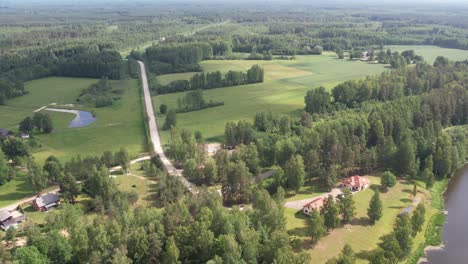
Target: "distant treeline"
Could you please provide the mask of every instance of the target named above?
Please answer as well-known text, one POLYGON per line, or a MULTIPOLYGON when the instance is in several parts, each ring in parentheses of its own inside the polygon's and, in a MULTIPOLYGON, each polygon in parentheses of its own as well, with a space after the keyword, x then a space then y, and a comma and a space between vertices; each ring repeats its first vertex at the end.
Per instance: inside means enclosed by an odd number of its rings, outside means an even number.
POLYGON ((263 68, 257 65, 253 65, 247 72, 235 71, 229 71, 223 76, 220 71, 204 73, 197 73, 189 80, 179 80, 173 81, 166 85, 160 85, 157 83, 152 83, 152 90, 156 91, 159 94, 163 94, 187 91, 188 90, 205 89, 209 89, 232 86, 242 85, 256 83, 260 83, 264 81, 264 72, 263 68))
MULTIPOLYGON (((149 68, 151 72, 158 74, 175 73, 180 72, 201 71, 201 67, 198 63, 203 60, 208 59, 213 57, 213 47, 208 43, 199 42, 201 43, 191 43, 168 45, 159 45, 146 48, 145 57, 148 62, 149 68)), ((138 60, 138 57, 134 58, 138 60)))
POLYGON ((16 53, 8 53, 0 55, 0 104, 13 97, 24 95, 25 93, 23 82, 39 78, 50 76, 84 77, 95 78, 107 77, 110 79, 121 79, 122 59, 120 55, 117 51, 109 49, 105 46, 94 45, 86 47, 81 46, 55 50, 51 49, 32 50, 27 56, 16 53))

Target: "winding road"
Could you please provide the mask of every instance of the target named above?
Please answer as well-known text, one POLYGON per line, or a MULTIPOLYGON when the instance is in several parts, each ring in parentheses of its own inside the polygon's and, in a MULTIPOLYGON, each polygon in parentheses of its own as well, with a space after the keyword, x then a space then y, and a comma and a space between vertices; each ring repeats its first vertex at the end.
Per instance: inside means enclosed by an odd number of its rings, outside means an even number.
POLYGON ((140 68, 142 85, 146 111, 147 112, 148 122, 150 133, 151 142, 155 153, 158 154, 166 169, 169 175, 180 177, 182 182, 187 189, 193 193, 196 193, 195 189, 196 187, 195 185, 182 176, 182 170, 177 170, 166 156, 163 150, 160 138, 156 120, 150 92, 144 62, 138 61, 140 68))

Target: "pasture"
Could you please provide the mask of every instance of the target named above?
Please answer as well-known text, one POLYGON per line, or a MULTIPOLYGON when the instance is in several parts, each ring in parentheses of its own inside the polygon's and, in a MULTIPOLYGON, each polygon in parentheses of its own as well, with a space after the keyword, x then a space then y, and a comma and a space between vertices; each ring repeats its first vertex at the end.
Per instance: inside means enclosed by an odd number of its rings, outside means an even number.
POLYGON ((435 46, 411 45, 390 45, 384 47, 393 50, 391 51, 396 51, 401 52, 407 50, 414 50, 417 55, 422 55, 426 61, 430 64, 432 64, 438 56, 444 56, 453 61, 462 61, 468 59, 468 51, 466 50, 455 49, 443 48, 435 46))
MULTIPOLYGON (((33 154, 40 165, 49 155, 54 155, 63 161, 67 160, 74 156, 79 155, 83 156, 99 154, 106 150, 116 151, 121 147, 126 147, 131 157, 135 157, 139 153, 143 151, 144 135, 144 128, 139 87, 136 79, 124 80, 112 81, 112 86, 124 88, 124 92, 121 99, 111 106, 102 108, 90 108, 74 105, 73 109, 92 111, 96 113, 97 121, 89 126, 78 128, 68 128, 69 122, 74 118, 74 114, 60 113, 46 111, 53 119, 55 131, 50 134, 39 134, 35 136, 39 143, 33 154)), ((32 81, 25 83, 29 94, 8 101, 6 106, 0 106, 0 127, 4 127, 16 132, 20 121, 27 116, 32 116, 35 109, 53 103, 60 105, 69 104, 76 104, 76 99, 82 90, 98 80, 95 79, 52 77, 32 81)))
MULTIPOLYGON (((314 246, 311 245, 305 216, 293 209, 285 208, 285 216, 287 220, 287 226, 288 232, 293 240, 302 248, 308 249, 313 263, 324 263, 329 259, 338 255, 343 247, 347 243, 353 246, 353 250, 357 253, 358 259, 358 263, 367 263, 364 259, 369 252, 377 247, 381 236, 389 233, 392 229, 397 216, 405 207, 411 204, 412 198, 412 184, 404 181, 399 181, 395 187, 391 188, 388 192, 380 194, 384 209, 382 218, 373 225, 369 223, 367 215, 367 209, 371 198, 373 194, 373 190, 369 189, 356 193, 353 198, 357 209, 355 219, 349 224, 331 231, 328 235, 323 238, 314 246)), ((413 251, 424 239, 424 233, 426 229, 426 225, 429 219, 435 211, 430 205, 431 196, 429 192, 419 186, 417 195, 426 204, 426 219, 422 231, 415 237, 413 251)), ((380 184, 380 178, 369 176, 370 180, 373 185, 380 184)))
MULTIPOLYGON (((378 74, 386 70, 385 65, 373 64, 359 61, 337 60, 335 53, 326 53, 321 56, 299 56, 294 60, 251 61, 247 60, 220 60, 204 61, 200 64, 205 72, 220 70, 225 73, 230 70, 245 71, 256 63, 265 68, 265 79, 264 83, 223 88, 204 90, 206 100, 223 101, 226 105, 177 115, 177 126, 194 131, 200 131, 208 141, 222 141, 225 123, 229 121, 252 120, 255 113, 262 111, 271 111, 278 114, 287 114, 298 116, 304 107, 304 97, 307 90, 321 86, 331 89, 337 84, 346 80, 361 78, 365 76, 378 74)), ((153 98, 156 109, 162 104, 167 104, 169 108, 177 108, 177 99, 183 96, 183 92, 157 96, 153 98)), ((189 78, 195 73, 182 73, 178 74, 163 75, 158 77, 161 83, 166 83, 172 80, 189 78)), ((168 142, 169 132, 161 132, 163 142, 168 142)), ((164 115, 157 114, 160 125, 164 122, 164 115)))

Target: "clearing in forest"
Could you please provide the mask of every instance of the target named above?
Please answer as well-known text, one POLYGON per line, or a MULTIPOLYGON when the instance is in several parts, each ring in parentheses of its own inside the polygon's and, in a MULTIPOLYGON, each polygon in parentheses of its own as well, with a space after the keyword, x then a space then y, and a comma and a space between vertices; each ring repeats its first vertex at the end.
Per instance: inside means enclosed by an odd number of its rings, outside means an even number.
POLYGON ((116 151, 121 147, 127 148, 132 158, 142 151, 144 138, 143 116, 141 108, 137 79, 111 81, 114 87, 121 87, 124 91, 120 100, 116 101, 112 106, 99 108, 77 106, 76 99, 81 91, 97 81, 98 79, 54 77, 50 77, 31 81, 25 83, 26 90, 30 92, 26 95, 9 100, 6 106, 0 106, 0 126, 17 132, 19 122, 27 116, 32 116, 35 109, 54 103, 56 108, 63 105, 73 104, 73 109, 96 112, 97 121, 89 126, 80 128, 68 128, 69 123, 76 116, 72 114, 44 111, 52 117, 55 131, 50 134, 37 134, 38 146, 33 153, 38 164, 42 164, 49 155, 55 155, 63 162, 79 154, 83 156, 99 154, 106 150, 116 151))
MULTIPOLYGON (((177 126, 194 131, 201 131, 204 137, 209 141, 222 141, 226 121, 251 120, 256 112, 269 111, 280 114, 286 114, 299 115, 304 107, 304 97, 307 90, 321 86, 331 89, 335 85, 343 81, 380 73, 386 69, 384 65, 367 63, 359 61, 337 60, 335 53, 325 53, 320 56, 297 56, 295 60, 277 60, 267 61, 245 60, 216 60, 204 61, 200 64, 205 72, 219 71, 226 72, 230 70, 244 71, 256 64, 265 68, 265 81, 261 83, 207 90, 203 90, 206 100, 225 101, 223 106, 192 112, 177 115, 177 126)), ((177 108, 177 101, 184 93, 174 93, 154 97, 155 108, 159 109, 159 104, 167 104, 170 110, 177 108)), ((173 80, 188 79, 195 73, 180 73, 158 76, 157 78, 163 85, 173 80)), ((169 132, 161 132, 162 139, 166 144, 169 137, 169 132)), ((162 124, 165 116, 158 114, 158 121, 162 124)))

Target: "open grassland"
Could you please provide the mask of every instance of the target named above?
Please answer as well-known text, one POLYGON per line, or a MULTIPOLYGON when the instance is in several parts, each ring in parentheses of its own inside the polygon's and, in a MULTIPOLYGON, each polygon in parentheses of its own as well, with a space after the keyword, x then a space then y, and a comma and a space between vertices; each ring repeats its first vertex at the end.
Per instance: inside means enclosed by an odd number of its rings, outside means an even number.
MULTIPOLYGON (((305 216, 293 209, 285 208, 285 214, 287 221, 287 228, 292 240, 296 242, 297 247, 308 249, 313 263, 324 263, 329 259, 338 255, 346 243, 352 245, 353 249, 357 254, 358 258, 358 263, 368 263, 365 259, 369 252, 377 247, 380 236, 390 233, 397 216, 403 209, 411 204, 412 198, 412 184, 403 181, 399 181, 396 186, 392 188, 386 193, 381 193, 381 198, 384 207, 382 220, 377 221, 375 225, 370 225, 367 215, 367 209, 371 198, 373 194, 373 190, 369 189, 356 193, 353 198, 357 209, 355 219, 352 223, 333 231, 325 237, 321 239, 315 247, 311 246, 310 241, 307 224, 305 216)), ((436 210, 430 206, 431 195, 426 189, 418 188, 418 195, 426 206, 426 220, 422 230, 415 238, 413 250, 423 241, 427 223, 429 219, 436 210)), ((380 184, 380 177, 369 177, 373 185, 380 184)))
POLYGON ((438 46, 433 46, 411 45, 389 45, 384 48, 388 48, 393 51, 397 51, 401 52, 407 50, 414 50, 417 55, 422 55, 428 63, 432 64, 438 56, 444 56, 453 61, 462 61, 468 59, 468 50, 453 49, 437 47, 438 46))
MULTIPOLYGON (((117 151, 121 146, 127 148, 132 158, 143 150, 144 136, 144 128, 139 87, 136 79, 112 81, 112 85, 117 88, 121 88, 125 91, 121 99, 109 107, 95 108, 76 106, 72 108, 96 112, 97 121, 89 126, 80 128, 68 128, 69 123, 75 116, 70 114, 46 111, 53 119, 55 131, 51 134, 45 135, 36 135, 40 145, 39 149, 35 151, 34 156, 40 164, 50 155, 54 155, 63 161, 77 155, 101 154, 105 150, 117 151)), ((16 131, 19 123, 24 117, 33 115, 32 111, 42 106, 54 103, 61 104, 74 104, 76 99, 82 90, 98 80, 94 79, 72 78, 64 78, 51 77, 25 83, 29 94, 8 101, 6 106, 0 106, 0 126, 16 131)))
MULTIPOLYGON (((383 65, 373 64, 357 61, 338 60, 334 53, 326 53, 321 56, 297 56, 296 60, 251 61, 247 60, 224 60, 204 61, 200 64, 205 72, 218 71, 226 72, 230 70, 245 71, 255 64, 262 66, 265 70, 265 79, 264 83, 214 89, 204 91, 205 99, 216 101, 224 101, 225 105, 217 107, 177 115, 177 126, 194 131, 200 131, 208 141, 222 141, 225 123, 229 121, 251 120, 256 112, 269 111, 280 114, 286 114, 299 115, 304 106, 304 98, 306 91, 312 88, 323 86, 330 89, 335 85, 345 80, 361 78, 365 76, 378 74, 386 69, 383 65)), ((167 104, 171 110, 177 107, 177 99, 183 96, 183 92, 153 97, 157 110, 160 104, 167 104)), ((189 79, 192 73, 184 73, 159 76, 158 78, 164 82, 179 79, 189 79)), ((169 132, 162 132, 162 141, 167 143, 169 132)), ((158 121, 162 124, 164 119, 163 115, 158 114, 158 121)))

